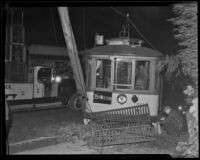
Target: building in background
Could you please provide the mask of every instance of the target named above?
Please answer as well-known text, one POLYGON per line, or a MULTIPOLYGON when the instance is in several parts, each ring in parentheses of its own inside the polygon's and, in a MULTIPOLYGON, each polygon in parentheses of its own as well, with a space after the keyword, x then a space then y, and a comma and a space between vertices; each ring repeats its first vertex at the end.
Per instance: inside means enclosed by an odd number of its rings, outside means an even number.
POLYGON ((21 8, 7 8, 6 17, 6 28, 5 57, 5 82, 11 83, 10 82, 16 83, 25 82, 27 81, 27 59, 26 55, 25 36, 25 30, 23 22, 23 9, 21 8))

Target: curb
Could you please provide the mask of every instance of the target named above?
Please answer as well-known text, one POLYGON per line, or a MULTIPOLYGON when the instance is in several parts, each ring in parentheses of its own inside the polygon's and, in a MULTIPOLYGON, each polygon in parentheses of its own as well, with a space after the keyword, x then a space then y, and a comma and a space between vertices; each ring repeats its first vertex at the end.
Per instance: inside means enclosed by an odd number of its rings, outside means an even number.
POLYGON ((28 150, 37 149, 35 148, 45 147, 50 145, 54 145, 60 143, 57 140, 57 138, 60 136, 52 136, 50 137, 42 137, 34 139, 22 141, 20 142, 9 144, 9 150, 10 154, 14 154, 18 152, 22 152, 28 150))
POLYGON ((25 108, 25 105, 21 106, 22 105, 10 107, 11 111, 12 112, 31 111, 37 111, 49 109, 58 109, 69 108, 66 106, 61 104, 53 105, 55 104, 48 105, 50 104, 46 104, 42 106, 26 106, 25 108))

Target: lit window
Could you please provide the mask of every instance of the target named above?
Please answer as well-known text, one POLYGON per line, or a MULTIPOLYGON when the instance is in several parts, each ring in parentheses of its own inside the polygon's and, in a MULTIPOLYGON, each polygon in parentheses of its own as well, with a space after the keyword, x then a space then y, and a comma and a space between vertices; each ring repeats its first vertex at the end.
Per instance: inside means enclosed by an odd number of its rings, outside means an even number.
POLYGON ((117 63, 117 67, 116 82, 117 89, 131 89, 132 87, 132 62, 128 62, 120 61, 118 62, 117 63))
POLYGON ((148 61, 136 61, 135 72, 135 85, 134 89, 137 90, 148 90, 150 86, 150 76, 149 72, 150 68, 150 62, 148 61))
POLYGON ((110 88, 111 84, 111 60, 105 59, 98 59, 96 62, 96 87, 99 88, 110 88))

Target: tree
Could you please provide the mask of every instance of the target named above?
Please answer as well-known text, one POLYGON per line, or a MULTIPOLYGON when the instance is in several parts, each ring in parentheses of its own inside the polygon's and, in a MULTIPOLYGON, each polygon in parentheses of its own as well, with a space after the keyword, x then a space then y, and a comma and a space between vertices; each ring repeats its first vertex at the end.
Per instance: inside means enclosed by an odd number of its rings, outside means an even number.
POLYGON ((181 67, 181 71, 186 75, 187 75, 191 76, 195 83, 195 87, 197 90, 198 84, 198 54, 197 45, 198 41, 197 32, 197 3, 184 3, 182 4, 175 4, 173 7, 173 11, 176 15, 177 16, 173 18, 168 20, 174 24, 175 28, 174 27, 174 32, 176 32, 174 36, 180 42, 177 44, 183 48, 178 51, 178 55, 176 55, 175 60, 174 62, 177 62, 177 58, 178 59, 180 63, 175 63, 169 66, 174 66, 174 70, 178 68, 178 66, 181 67))
MULTIPOLYGON (((198 60, 197 41, 198 43, 197 34, 197 3, 183 3, 179 4, 175 4, 173 7, 173 11, 177 17, 167 20, 173 23, 175 27, 174 30, 176 32, 174 36, 179 41, 178 45, 182 48, 179 50, 177 55, 173 57, 168 58, 170 57, 165 58, 164 65, 165 66, 167 66, 167 70, 172 72, 177 71, 185 74, 190 76, 194 82, 194 86, 196 90, 196 93, 198 93, 198 60)), ((190 157, 194 156, 197 157, 199 152, 198 143, 198 121, 195 117, 196 113, 198 113, 198 99, 197 97, 194 99, 196 103, 192 102, 195 109, 195 113, 190 111, 189 113, 193 113, 192 119, 190 115, 188 119, 189 138, 187 142, 180 142, 178 146, 177 147, 178 149, 183 151, 183 155, 186 156, 190 157)), ((188 91, 189 87, 187 87, 188 91)))

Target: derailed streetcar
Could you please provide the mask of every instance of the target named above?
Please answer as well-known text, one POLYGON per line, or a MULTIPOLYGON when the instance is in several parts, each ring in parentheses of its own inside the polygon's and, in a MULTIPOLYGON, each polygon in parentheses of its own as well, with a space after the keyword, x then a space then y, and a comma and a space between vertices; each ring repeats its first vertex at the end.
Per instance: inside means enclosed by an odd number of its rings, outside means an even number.
POLYGON ((161 76, 156 66, 157 62, 162 59, 162 55, 160 52, 141 46, 141 41, 133 39, 118 39, 111 39, 106 41, 108 45, 99 46, 85 51, 84 53, 86 65, 85 69, 86 77, 86 90, 88 99, 88 103, 90 107, 93 112, 102 111, 121 108, 143 103, 149 103, 150 114, 152 117, 158 115, 158 110, 161 103, 161 76))
MULTIPOLYGON (((162 102, 162 77, 157 67, 157 63, 162 60, 163 55, 159 52, 155 50, 142 46, 142 41, 137 39, 119 38, 106 40, 106 45, 97 46, 84 52, 85 62, 86 84, 86 91, 87 99, 84 112, 93 115, 93 118, 85 116, 84 122, 86 123, 91 120, 104 122, 102 123, 105 124, 106 118, 109 122, 113 120, 111 128, 113 127, 113 121, 115 124, 115 128, 121 128, 131 126, 143 126, 147 125, 154 129, 158 133, 160 129, 159 123, 157 119, 162 102), (114 122, 113 119, 130 119, 127 121, 119 122, 118 120, 114 122), (135 116, 137 120, 133 120, 135 116)), ((144 135, 145 130, 140 130, 139 135, 144 135)), ((118 143, 125 143, 124 139, 118 143)))

